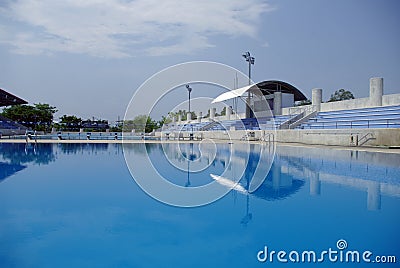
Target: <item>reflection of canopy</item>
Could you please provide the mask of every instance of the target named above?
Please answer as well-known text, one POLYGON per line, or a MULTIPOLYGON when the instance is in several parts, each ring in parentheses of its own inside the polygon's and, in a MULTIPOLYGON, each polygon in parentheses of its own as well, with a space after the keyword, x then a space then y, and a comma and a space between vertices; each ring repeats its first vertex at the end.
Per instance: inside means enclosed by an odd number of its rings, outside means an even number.
POLYGON ((254 84, 237 89, 224 93, 220 95, 211 102, 214 103, 225 101, 237 97, 241 97, 245 92, 250 91, 254 94, 259 94, 260 90, 263 95, 269 95, 275 92, 289 93, 294 95, 294 100, 297 101, 306 100, 306 98, 302 92, 295 87, 285 82, 281 81, 273 80, 265 81, 254 84))
POLYGON ((305 182, 302 180, 297 179, 293 179, 292 181, 292 185, 289 187, 280 187, 276 189, 272 186, 272 182, 267 180, 252 194, 255 196, 268 201, 273 201, 285 199, 296 193, 301 188, 304 186, 305 182))
POLYGON ((19 164, 12 164, 8 163, 0 162, 0 182, 7 178, 8 177, 16 173, 21 170, 26 168, 27 167, 19 164))

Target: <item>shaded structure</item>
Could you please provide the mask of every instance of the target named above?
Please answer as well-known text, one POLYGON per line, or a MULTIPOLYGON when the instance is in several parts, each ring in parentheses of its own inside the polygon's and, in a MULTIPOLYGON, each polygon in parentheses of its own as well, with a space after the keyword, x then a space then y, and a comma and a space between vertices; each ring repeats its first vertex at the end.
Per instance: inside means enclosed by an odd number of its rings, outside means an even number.
POLYGON ((7 106, 22 104, 27 104, 28 102, 6 91, 2 89, 0 89, 0 107, 7 106))
POLYGON ((261 112, 265 112, 272 109, 274 115, 282 115, 282 108, 293 107, 296 101, 300 101, 307 100, 306 96, 298 89, 289 83, 277 80, 268 80, 226 92, 220 95, 211 102, 216 103, 243 97, 245 93, 249 94, 251 97, 246 100, 246 102, 252 110, 251 114, 246 112, 246 117, 254 117, 254 113, 261 112), (268 105, 264 104, 266 100, 268 105))
POLYGON ((294 97, 294 101, 300 101, 305 100, 307 99, 305 95, 298 89, 289 83, 277 80, 267 80, 269 81, 265 81, 257 83, 256 85, 261 91, 265 95, 272 95, 276 92, 279 92, 288 94, 292 94, 294 97))
MULTIPOLYGON (((0 139, 2 135, 13 135, 24 134, 28 128, 24 126, 7 118, 0 116, 0 139)), ((0 89, 0 107, 10 106, 15 105, 27 104, 28 102, 2 89, 0 89)))

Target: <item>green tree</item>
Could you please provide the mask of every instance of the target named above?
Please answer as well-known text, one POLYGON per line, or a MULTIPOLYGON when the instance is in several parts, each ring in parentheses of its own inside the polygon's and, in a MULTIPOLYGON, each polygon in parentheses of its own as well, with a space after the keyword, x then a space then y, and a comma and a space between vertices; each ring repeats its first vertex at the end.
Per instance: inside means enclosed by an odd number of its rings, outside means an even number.
POLYGON ((308 105, 312 104, 312 101, 308 99, 306 100, 302 100, 298 102, 295 106, 299 106, 308 105))
POLYGON ((125 132, 130 132, 134 129, 135 129, 134 125, 133 120, 124 120, 122 123, 122 131, 125 132))
MULTIPOLYGON (((177 112, 169 112, 169 115, 171 118, 174 117, 177 119, 180 114, 181 116, 182 121, 186 121, 187 119, 187 113, 189 113, 185 110, 180 110, 177 112)), ((190 111, 191 115, 192 120, 198 119, 197 118, 197 116, 195 112, 194 111, 190 111)))
POLYGON ((223 107, 220 114, 221 116, 225 116, 226 114, 226 107, 223 107))
POLYGON ((78 130, 81 128, 82 120, 82 119, 77 117, 74 115, 62 115, 64 116, 60 117, 60 125, 63 130, 78 130))
POLYGON ((336 91, 335 92, 335 93, 331 95, 330 100, 329 98, 328 102, 332 102, 345 100, 354 99, 354 95, 349 91, 344 89, 340 89, 336 91))
POLYGON ((170 116, 162 116, 161 120, 158 121, 158 127, 162 127, 164 124, 168 124, 172 122, 172 120, 170 116))
POLYGON ((207 113, 204 117, 203 115, 204 118, 209 118, 210 116, 210 109, 207 109, 207 113))
POLYGON ((53 120, 53 116, 58 110, 57 111, 56 107, 53 107, 48 104, 44 104, 38 103, 39 104, 34 104, 35 106, 35 110, 41 123, 42 122, 43 122, 51 124, 53 120))
POLYGON ((57 111, 56 107, 51 106, 48 104, 43 104, 39 103, 32 105, 16 105, 3 109, 2 116, 6 117, 23 125, 31 128, 35 130, 47 130, 51 125, 53 121, 53 115, 57 111))
POLYGON ((144 132, 147 120, 148 115, 138 115, 132 120, 133 124, 133 128, 134 128, 136 132, 144 132))
POLYGON ((149 115, 146 120, 145 131, 146 133, 150 133, 151 132, 155 129, 157 129, 158 126, 156 121, 151 119, 151 118, 149 115))
POLYGON ((155 128, 157 127, 157 123, 148 116, 146 115, 138 115, 132 120, 125 120, 123 123, 123 131, 128 132, 133 130, 134 129, 136 133, 137 132, 150 132, 155 128))

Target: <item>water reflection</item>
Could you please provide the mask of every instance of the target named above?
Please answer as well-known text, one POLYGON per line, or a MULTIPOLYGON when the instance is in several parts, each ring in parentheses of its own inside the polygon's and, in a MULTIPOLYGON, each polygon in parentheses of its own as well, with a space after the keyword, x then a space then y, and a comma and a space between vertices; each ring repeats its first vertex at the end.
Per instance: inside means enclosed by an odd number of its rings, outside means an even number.
POLYGON ((4 159, 2 160, 8 161, 13 164, 23 164, 30 163, 42 165, 46 165, 50 163, 55 161, 56 157, 53 151, 53 144, 37 144, 31 143, 27 144, 21 143, 0 143, 0 156, 4 159))
POLYGON ((381 209, 381 195, 400 197, 399 165, 400 161, 400 155, 396 154, 343 150, 324 150, 313 148, 287 147, 280 147, 279 154, 289 163, 292 168, 292 173, 299 177, 303 177, 308 179, 310 183, 310 195, 321 195, 325 184, 333 184, 347 187, 367 192, 366 206, 368 210, 377 210, 381 209))
POLYGON ((0 162, 0 183, 8 177, 11 176, 20 171, 26 168, 26 166, 18 164, 14 164, 2 162, 0 162))
POLYGON ((55 161, 55 156, 53 152, 51 144, 26 144, 0 143, 0 182, 22 170, 28 167, 26 164, 30 164, 45 165, 51 162, 55 161))
MULTIPOLYGON (((29 167, 29 165, 47 165, 57 160, 57 156, 61 154, 64 155, 86 154, 95 153, 110 151, 110 144, 105 143, 103 144, 69 144, 65 143, 59 144, 33 143, 0 143, 0 182, 20 171, 29 167)), ((116 155, 121 155, 122 150, 120 145, 113 144, 116 155)))
MULTIPOLYGON (((249 191, 249 185, 255 178, 254 169, 260 161, 260 145, 252 144, 245 171, 240 181, 240 187, 232 187, 235 181, 233 177, 222 177, 212 174, 213 178, 221 184, 232 188, 238 192, 247 194, 246 201, 247 212, 241 223, 247 224, 252 218, 249 208, 249 195, 258 198, 268 201, 275 201, 289 198, 297 193, 308 183, 310 196, 320 196, 323 191, 325 185, 339 185, 367 192, 366 206, 367 210, 380 210, 382 195, 400 197, 399 167, 400 159, 400 154, 391 154, 345 150, 311 148, 282 146, 278 149, 271 169, 260 187, 254 192, 249 191)), ((246 163, 246 154, 238 147, 234 147, 235 152, 229 161, 236 165, 246 163)), ((213 161, 227 161, 220 158, 228 155, 218 153, 213 161)), ((188 159, 188 172, 190 167, 188 159)))
POLYGON ((110 146, 110 144, 106 143, 100 143, 96 144, 88 143, 75 143, 77 144, 71 143, 59 143, 61 144, 57 144, 57 148, 61 153, 69 155, 72 154, 81 154, 91 152, 95 153, 108 150, 110 146))
MULTIPOLYGON (((166 144, 124 144, 124 149, 130 154, 150 157, 163 174, 175 176, 172 182, 185 187, 194 187, 215 181, 209 174, 220 175, 224 170, 228 170, 226 178, 234 182, 240 177, 239 185, 246 190, 236 191, 240 194, 246 193, 246 211, 241 222, 245 225, 252 220, 251 208, 251 197, 267 201, 276 201, 288 199, 294 196, 306 186, 310 196, 321 196, 324 192, 324 188, 330 185, 337 185, 358 190, 366 193, 366 209, 371 210, 380 210, 382 206, 382 196, 391 196, 400 197, 399 167, 400 155, 357 151, 283 146, 278 147, 273 163, 269 171, 264 170, 258 174, 253 173, 257 166, 261 162, 260 169, 266 168, 262 164, 269 159, 263 159, 261 150, 271 150, 266 146, 251 144, 247 152, 245 145, 224 143, 218 144, 207 144, 185 143, 181 144, 170 143, 166 144), (256 191, 249 191, 253 180, 261 181, 265 179, 256 191), (235 169, 245 169, 243 175, 235 169), (267 177, 259 177, 264 173, 267 177)), ((121 145, 115 144, 24 144, 0 143, 0 181, 27 168, 30 164, 37 165, 47 165, 57 160, 58 155, 91 154, 105 153, 121 157, 123 153, 121 145)), ((267 158, 272 155, 267 153, 267 158)))

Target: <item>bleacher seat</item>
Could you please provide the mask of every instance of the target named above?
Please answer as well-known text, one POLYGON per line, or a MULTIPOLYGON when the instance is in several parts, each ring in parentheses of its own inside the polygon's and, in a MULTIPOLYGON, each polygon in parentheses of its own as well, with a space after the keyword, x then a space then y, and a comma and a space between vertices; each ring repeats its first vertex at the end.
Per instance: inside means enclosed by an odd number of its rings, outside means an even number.
POLYGON ((21 129, 25 129, 27 128, 20 124, 2 116, 0 116, 0 129, 14 129, 18 130, 21 129))
POLYGON ((291 117, 287 115, 282 116, 254 118, 236 119, 230 120, 224 120, 217 122, 204 122, 198 123, 197 121, 183 124, 179 124, 167 126, 164 127, 163 130, 165 132, 184 131, 182 132, 191 131, 198 131, 202 130, 213 131, 221 131, 230 130, 232 126, 237 130, 271 130, 276 129, 283 123, 291 117))
POLYGON ((354 128, 400 128, 400 106, 384 106, 382 107, 377 107, 360 109, 344 110, 318 113, 315 117, 310 118, 307 122, 302 123, 298 128, 303 129, 331 129, 354 128))

